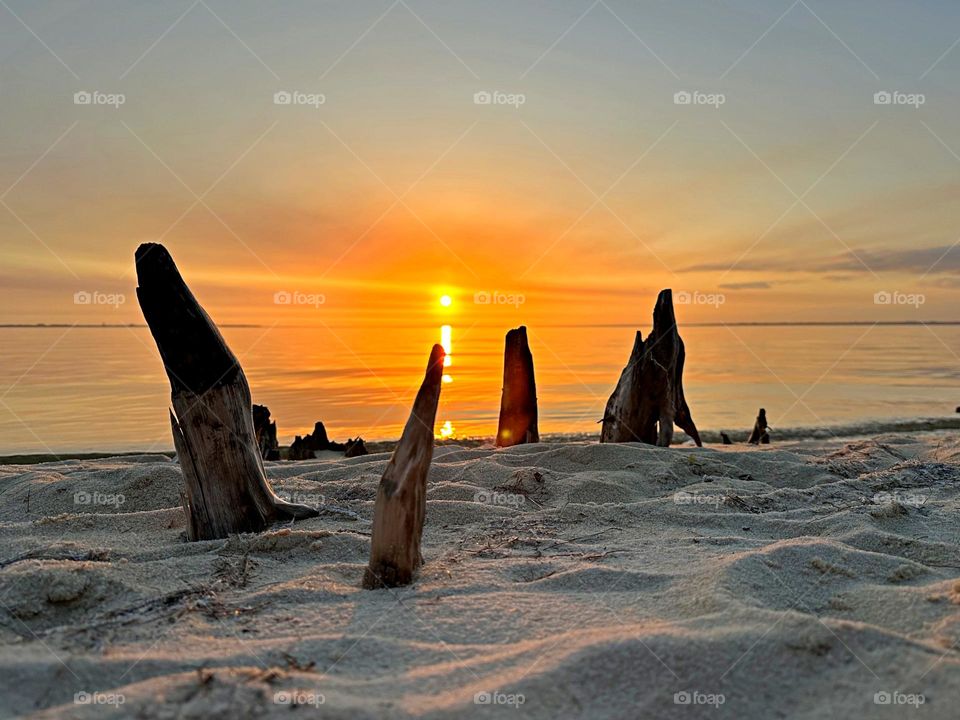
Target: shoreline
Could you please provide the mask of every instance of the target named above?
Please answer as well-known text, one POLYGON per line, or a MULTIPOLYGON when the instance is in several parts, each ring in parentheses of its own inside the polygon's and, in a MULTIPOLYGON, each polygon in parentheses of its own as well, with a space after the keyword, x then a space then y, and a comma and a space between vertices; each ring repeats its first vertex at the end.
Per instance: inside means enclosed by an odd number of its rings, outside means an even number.
MULTIPOLYGON (((960 431, 960 415, 953 417, 876 420, 867 420, 840 425, 788 427, 771 432, 771 444, 764 447, 774 447, 797 443, 835 440, 840 441, 874 438, 883 435, 904 435, 960 431)), ((139 449, 114 451, 100 450, 66 451, 59 453, 13 453, 0 455, 0 466, 21 465, 32 465, 73 460, 94 460, 142 456, 164 456, 175 459, 173 447, 154 450, 139 449)), ((705 446, 733 448, 745 446, 749 429, 726 431, 708 429, 700 432, 705 446), (726 432, 734 436, 732 445, 722 445, 720 432, 726 432)), ((598 442, 598 433, 544 433, 539 444, 554 445, 561 444, 598 442)), ((493 448, 494 436, 435 439, 435 447, 493 448)), ((397 439, 364 441, 370 454, 389 453, 396 447, 397 439)), ((671 447, 684 447, 692 441, 679 429, 671 447)), ((339 458, 338 453, 331 453, 318 459, 334 460, 339 458)), ((283 454, 289 449, 289 445, 282 445, 280 449, 283 454)), ((291 461, 284 459, 283 463, 305 461, 291 461)))

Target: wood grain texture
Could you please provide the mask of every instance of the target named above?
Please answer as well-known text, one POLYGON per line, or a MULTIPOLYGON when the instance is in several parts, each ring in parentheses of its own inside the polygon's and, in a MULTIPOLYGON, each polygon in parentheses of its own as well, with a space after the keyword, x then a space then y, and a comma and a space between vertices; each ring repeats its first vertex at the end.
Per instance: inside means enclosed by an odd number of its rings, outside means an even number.
POLYGON ((141 244, 135 255, 138 278, 137 297, 157 346, 171 385, 172 410, 170 414, 174 443, 184 480, 184 508, 187 515, 189 540, 222 539, 233 533, 261 531, 275 521, 319 515, 319 510, 281 500, 268 485, 254 428, 250 388, 242 368, 215 325, 188 288, 168 251, 161 244, 141 244))
POLYGON ((369 564, 362 585, 368 589, 406 585, 413 581, 422 562, 421 541, 426 512, 426 486, 434 445, 434 428, 442 383, 444 352, 440 344, 432 348, 424 379, 397 447, 380 481, 375 504, 369 564))

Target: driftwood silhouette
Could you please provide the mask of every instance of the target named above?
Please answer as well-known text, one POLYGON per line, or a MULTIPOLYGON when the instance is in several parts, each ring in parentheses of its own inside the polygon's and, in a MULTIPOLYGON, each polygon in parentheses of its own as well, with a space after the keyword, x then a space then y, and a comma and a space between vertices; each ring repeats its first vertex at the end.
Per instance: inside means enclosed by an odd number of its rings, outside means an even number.
POLYGON ((601 433, 601 442, 627 442, 636 441, 668 447, 672 439, 674 423, 686 432, 700 447, 702 443, 684 396, 682 384, 682 376, 685 357, 684 344, 677 331, 671 289, 660 291, 653 314, 653 327, 645 342, 638 330, 630 358, 606 406, 601 433))
POLYGON ((767 422, 766 413, 764 408, 760 408, 755 423, 754 427, 748 439, 748 444, 769 444, 770 440, 768 432, 769 427, 767 422))
POLYGON ((268 407, 254 404, 252 408, 255 436, 263 460, 274 461, 280 460, 280 455, 276 422, 271 421, 271 413, 268 407))
POLYGON ((275 521, 316 516, 317 509, 281 500, 267 483, 254 426, 250 388, 242 369, 217 328, 190 291, 168 251, 161 244, 141 244, 135 255, 138 280, 137 297, 157 346, 171 385, 172 408, 170 415, 174 443, 185 484, 184 502, 190 541, 223 538, 233 533, 261 531, 275 521))
POLYGON ((406 585, 411 583, 423 561, 421 553, 421 540, 426 510, 426 482, 434 447, 434 426, 442 382, 444 351, 440 345, 435 345, 432 350, 424 379, 399 442, 379 484, 375 505, 369 563, 362 585, 368 589, 406 585))
POLYGON ((519 444, 539 442, 537 399, 532 353, 529 348, 526 327, 522 326, 508 332, 506 336, 504 358, 503 386, 496 445, 502 447, 507 447, 519 444))

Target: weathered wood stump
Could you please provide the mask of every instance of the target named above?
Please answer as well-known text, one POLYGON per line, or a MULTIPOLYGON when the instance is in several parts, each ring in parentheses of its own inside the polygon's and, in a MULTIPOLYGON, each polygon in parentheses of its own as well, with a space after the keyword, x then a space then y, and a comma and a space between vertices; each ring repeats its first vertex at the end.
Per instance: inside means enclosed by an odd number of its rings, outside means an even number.
POLYGON ((252 408, 255 436, 262 459, 269 461, 275 461, 280 459, 279 447, 276 422, 271 422, 271 414, 268 407, 254 404, 252 408))
POLYGON ((345 444, 344 457, 349 458, 364 456, 370 454, 361 436, 354 439, 348 439, 345 444))
POLYGON ((288 454, 288 460, 301 460, 312 459, 316 457, 316 452, 335 449, 342 449, 342 446, 335 447, 329 440, 323 423, 318 421, 315 425, 313 433, 307 435, 303 437, 297 435, 290 447, 288 454))
POLYGON ((770 441, 768 431, 769 427, 767 422, 766 413, 764 408, 760 408, 755 423, 754 427, 748 439, 748 444, 769 444, 770 441))
POLYGON ((369 564, 363 582, 363 587, 369 589, 406 585, 411 583, 423 561, 420 547, 426 510, 426 482, 434 445, 434 427, 442 382, 444 351, 440 345, 434 345, 422 384, 397 447, 380 481, 375 504, 369 564))
POLYGON ((507 447, 519 444, 539 442, 537 398, 532 354, 528 343, 526 326, 508 331, 505 342, 503 380, 503 386, 496 445, 500 447, 507 447))
POLYGON ((669 447, 675 424, 687 433, 699 447, 702 443, 684 396, 682 378, 685 355, 684 345, 677 330, 671 289, 660 291, 653 315, 653 328, 645 342, 638 330, 630 358, 606 406, 601 433, 601 442, 628 442, 635 441, 669 447))
POLYGON ((721 438, 721 440, 723 445, 731 445, 733 444, 731 439, 730 439, 729 435, 724 432, 720 432, 721 438))
POLYGON ((141 244, 135 256, 138 279, 137 297, 157 346, 171 385, 173 408, 170 413, 174 444, 185 482, 184 504, 190 541, 224 538, 233 533, 261 531, 275 521, 319 515, 316 509, 282 500, 268 486, 254 429, 250 388, 241 367, 217 328, 186 285, 170 254, 161 244, 141 244))

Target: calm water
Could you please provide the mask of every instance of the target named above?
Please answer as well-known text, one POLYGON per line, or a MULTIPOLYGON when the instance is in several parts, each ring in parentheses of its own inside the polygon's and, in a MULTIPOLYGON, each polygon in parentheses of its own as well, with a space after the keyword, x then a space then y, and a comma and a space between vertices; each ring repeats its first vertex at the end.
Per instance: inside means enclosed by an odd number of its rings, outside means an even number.
MULTIPOLYGON (((746 435, 760 406, 766 407, 771 425, 778 430, 806 426, 847 425, 868 420, 953 416, 960 399, 960 326, 854 326, 834 327, 782 326, 778 327, 686 327, 681 330, 687 346, 686 394, 699 428, 746 435)), ((0 328, 0 453, 140 449, 169 450, 172 446, 167 416, 169 387, 150 334, 146 328, 0 328)), ((278 423, 282 444, 322 419, 335 440, 359 434, 368 439, 397 438, 420 381, 431 344, 441 340, 441 327, 381 328, 276 328, 226 328, 222 331, 248 374, 255 402, 268 405, 278 423)), ((628 356, 634 331, 625 327, 533 327, 529 332, 536 368, 542 433, 598 432, 597 420, 628 356)), ((437 423, 458 437, 494 435, 500 398, 503 328, 453 328, 449 330, 452 354, 437 423)))

